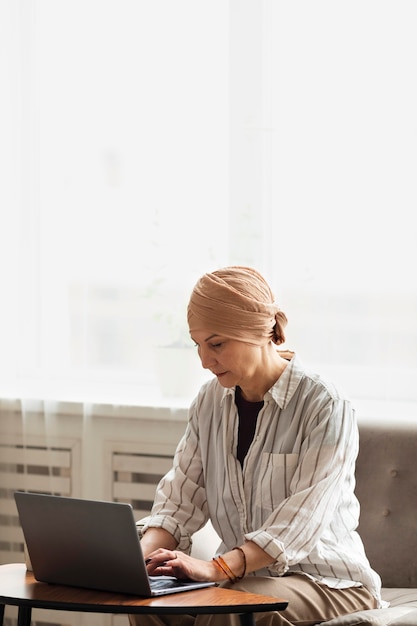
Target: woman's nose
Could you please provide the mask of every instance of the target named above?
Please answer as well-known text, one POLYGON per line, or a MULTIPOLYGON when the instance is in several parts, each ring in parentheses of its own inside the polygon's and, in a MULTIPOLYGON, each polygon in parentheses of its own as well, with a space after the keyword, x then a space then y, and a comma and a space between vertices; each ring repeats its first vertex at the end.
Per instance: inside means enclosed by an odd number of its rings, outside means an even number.
POLYGON ((211 369, 216 362, 216 360, 205 347, 200 347, 199 350, 199 355, 203 369, 211 369))

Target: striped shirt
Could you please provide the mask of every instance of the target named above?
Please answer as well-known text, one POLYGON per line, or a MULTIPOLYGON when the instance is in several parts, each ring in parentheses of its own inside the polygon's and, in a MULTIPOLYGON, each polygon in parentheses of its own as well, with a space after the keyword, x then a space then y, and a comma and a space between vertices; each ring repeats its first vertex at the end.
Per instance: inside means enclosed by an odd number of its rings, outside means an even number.
POLYGON ((242 466, 237 459, 238 417, 233 389, 224 389, 215 378, 204 385, 191 405, 186 431, 177 449, 172 470, 162 479, 158 487, 151 516, 145 520, 144 531, 149 527, 162 527, 175 536, 180 550, 189 550, 193 533, 209 519, 222 540, 218 553, 229 550, 247 540, 253 541, 274 559, 275 563, 253 574, 277 576, 290 572, 301 572, 335 589, 362 584, 380 601, 380 577, 372 570, 365 554, 362 542, 356 531, 359 517, 359 504, 354 494, 354 475, 358 446, 358 430, 353 408, 348 400, 342 397, 334 387, 303 367, 295 354, 284 372, 264 397, 264 405, 259 414, 254 437, 242 466))

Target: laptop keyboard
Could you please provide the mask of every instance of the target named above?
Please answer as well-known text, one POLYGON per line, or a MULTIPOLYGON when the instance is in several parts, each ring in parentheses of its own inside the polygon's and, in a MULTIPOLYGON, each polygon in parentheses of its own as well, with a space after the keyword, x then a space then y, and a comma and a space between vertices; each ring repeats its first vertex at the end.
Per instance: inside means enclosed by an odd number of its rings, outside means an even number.
POLYGON ((182 581, 174 577, 154 576, 150 576, 149 579, 151 589, 156 590, 175 588, 180 586, 184 583, 187 581, 182 581))

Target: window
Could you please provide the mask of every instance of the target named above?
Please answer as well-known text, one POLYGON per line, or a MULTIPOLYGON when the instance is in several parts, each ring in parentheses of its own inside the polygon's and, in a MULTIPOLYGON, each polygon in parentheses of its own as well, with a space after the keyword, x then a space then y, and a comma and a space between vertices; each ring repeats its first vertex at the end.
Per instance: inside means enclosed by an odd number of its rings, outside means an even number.
POLYGON ((181 347, 190 344, 185 323, 185 308, 190 289, 201 273, 230 263, 251 264, 265 273, 289 318, 287 347, 296 349, 304 360, 335 379, 358 399, 416 401, 417 309, 415 228, 412 217, 417 197, 415 185, 417 91, 414 82, 417 48, 413 30, 417 10, 413 2, 314 2, 285 3, 268 0, 184 0, 64 1, 42 0, 18 4, 8 0, 0 6, 1 137, 0 158, 4 178, 0 190, 0 277, 3 295, 0 368, 3 393, 56 394, 152 401, 164 388, 159 378, 161 348, 169 345, 174 361, 165 395, 190 397, 204 377, 194 352, 181 347))

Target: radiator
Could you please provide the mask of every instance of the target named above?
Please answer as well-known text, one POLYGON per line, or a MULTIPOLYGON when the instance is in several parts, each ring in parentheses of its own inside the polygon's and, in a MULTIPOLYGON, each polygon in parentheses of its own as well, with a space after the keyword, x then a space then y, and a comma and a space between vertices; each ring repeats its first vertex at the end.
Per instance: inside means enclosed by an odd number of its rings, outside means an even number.
MULTIPOLYGON (((15 443, 0 444, 0 475, 1 479, 0 496, 0 559, 2 563, 13 562, 22 562, 24 558, 24 541, 14 500, 14 491, 19 490, 69 496, 77 496, 81 472, 81 440, 75 440, 70 442, 63 440, 40 446, 38 439, 29 440, 23 445, 15 443)), ((156 485, 172 464, 174 446, 165 444, 152 444, 140 442, 121 442, 114 440, 104 442, 103 472, 106 474, 103 481, 107 488, 100 497, 110 500, 130 503, 133 507, 135 518, 140 519, 149 513, 154 497, 156 485)), ((32 622, 35 626, 80 626, 84 623, 90 626, 127 626, 128 621, 125 615, 101 615, 40 610, 34 610, 32 622)), ((17 608, 7 606, 3 626, 17 626, 17 608)))
MULTIPOLYGON (((60 441, 42 445, 37 438, 28 438, 24 445, 17 443, 1 443, 0 448, 0 474, 1 478, 0 495, 0 559, 2 563, 24 561, 24 541, 14 500, 14 492, 19 490, 70 496, 73 494, 76 476, 80 469, 79 454, 80 449, 79 442, 60 441)), ((75 615, 51 611, 34 611, 32 623, 36 626, 73 626, 80 624, 75 615)), ((14 626, 17 622, 17 608, 8 606, 5 611, 4 626, 14 626)))
MULTIPOLYGON (((0 401, 0 563, 24 562, 23 550, 24 542, 14 501, 14 491, 19 490, 86 498, 129 502, 132 506, 137 520, 149 513, 153 500, 157 483, 171 466, 176 445, 184 430, 186 412, 163 409, 99 405, 87 406, 74 404, 50 405, 39 403, 25 409, 24 420, 20 401, 0 401)), ((31 621, 36 626, 128 626, 128 616, 35 610, 31 621)), ((17 611, 15 607, 6 606, 4 626, 15 626, 17 611)))

